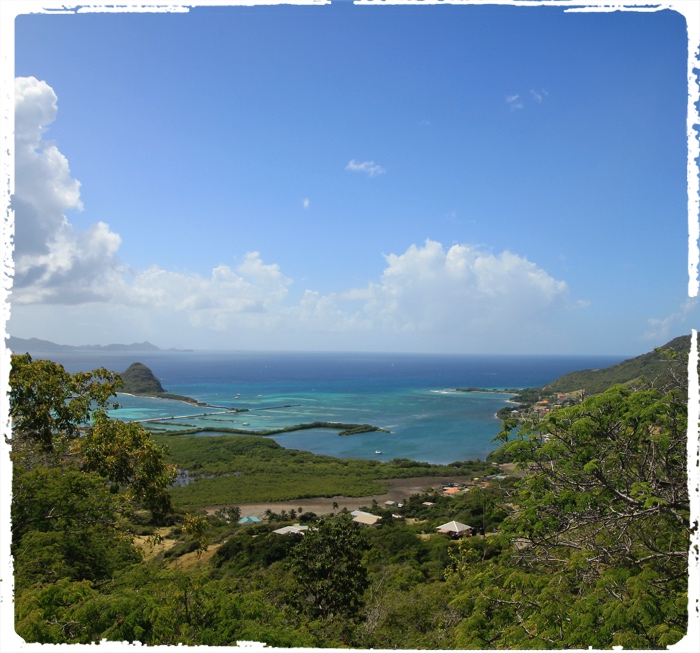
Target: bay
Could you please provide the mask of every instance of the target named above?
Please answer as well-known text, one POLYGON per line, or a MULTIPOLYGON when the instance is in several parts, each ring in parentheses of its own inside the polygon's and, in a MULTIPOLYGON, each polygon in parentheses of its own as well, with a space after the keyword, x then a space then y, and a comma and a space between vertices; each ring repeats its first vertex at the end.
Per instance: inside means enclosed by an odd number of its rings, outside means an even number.
POLYGON ((154 372, 168 392, 189 396, 211 405, 248 410, 236 415, 212 415, 213 409, 189 405, 181 402, 119 394, 120 407, 112 416, 126 421, 187 416, 168 420, 169 427, 176 430, 181 425, 234 427, 246 429, 269 429, 316 421, 367 423, 386 429, 391 433, 374 432, 340 437, 335 429, 317 429, 291 432, 272 437, 284 447, 340 457, 390 459, 405 458, 439 464, 486 457, 495 447, 493 440, 501 427, 495 413, 508 403, 509 393, 454 392, 455 388, 475 387, 496 390, 541 386, 570 371, 603 368, 621 361, 624 357, 604 356, 519 356, 383 354, 284 352, 127 352, 73 351, 69 352, 31 352, 34 358, 47 358, 62 364, 69 372, 88 371, 103 366, 122 373, 132 362, 143 362, 154 372))

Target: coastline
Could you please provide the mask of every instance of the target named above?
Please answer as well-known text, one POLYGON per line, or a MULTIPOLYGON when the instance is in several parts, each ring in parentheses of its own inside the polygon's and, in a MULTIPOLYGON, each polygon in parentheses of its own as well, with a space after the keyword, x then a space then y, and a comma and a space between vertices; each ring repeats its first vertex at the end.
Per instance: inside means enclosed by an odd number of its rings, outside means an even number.
POLYGON ((456 388, 452 391, 456 392, 467 393, 480 393, 501 394, 516 395, 525 388, 512 388, 500 389, 486 388, 470 387, 468 388, 456 388))
POLYGON ((120 391, 116 393, 117 396, 122 395, 138 398, 146 398, 167 400, 172 401, 176 401, 190 405, 194 405, 202 407, 213 408, 220 408, 224 410, 230 410, 238 412, 238 409, 229 409, 222 407, 209 404, 204 402, 200 402, 193 398, 181 395, 166 393, 137 393, 120 391))
POLYGON ((340 459, 358 458, 381 461, 402 458, 446 466, 455 461, 483 459, 495 448, 492 441, 501 425, 496 411, 510 404, 509 391, 501 389, 480 393, 458 395, 455 390, 459 383, 452 385, 431 384, 415 390, 411 386, 398 393, 384 393, 382 388, 349 387, 350 391, 312 394, 296 394, 293 389, 284 389, 290 396, 267 389, 264 400, 258 399, 257 389, 246 389, 246 397, 251 396, 249 425, 243 426, 241 417, 237 421, 231 405, 221 406, 219 402, 233 399, 232 393, 242 387, 206 389, 198 410, 178 410, 175 403, 168 408, 149 399, 176 398, 159 395, 139 395, 135 393, 123 393, 123 408, 132 409, 128 398, 135 397, 131 420, 142 423, 155 434, 172 436, 197 434, 203 437, 219 435, 270 436, 286 449, 307 451, 340 459), (209 411, 229 412, 230 417, 222 416, 212 424, 192 413, 205 413, 209 411), (356 435, 352 438, 338 437, 337 429, 347 424, 352 428, 343 435, 356 435), (278 403, 296 407, 277 412, 267 409, 280 407, 278 403), (435 438, 439 439, 439 447, 426 444, 435 438), (172 420, 171 417, 192 416, 189 420, 172 420), (314 430, 307 425, 315 422, 318 429, 314 430), (325 434, 323 428, 336 430, 325 434))

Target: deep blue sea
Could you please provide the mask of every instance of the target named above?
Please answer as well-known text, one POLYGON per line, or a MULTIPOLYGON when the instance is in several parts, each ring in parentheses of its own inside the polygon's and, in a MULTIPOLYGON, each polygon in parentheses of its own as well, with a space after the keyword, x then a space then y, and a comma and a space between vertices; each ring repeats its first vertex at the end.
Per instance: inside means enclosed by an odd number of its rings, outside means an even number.
POLYGON ((500 429, 495 413, 508 402, 509 394, 453 392, 458 387, 506 389, 540 386, 570 371, 601 368, 620 362, 624 357, 365 354, 351 353, 235 352, 186 352, 120 353, 87 351, 44 354, 32 351, 33 358, 48 358, 62 364, 69 372, 86 371, 102 366, 121 373, 134 361, 145 363, 154 373, 168 392, 184 395, 218 406, 250 409, 237 415, 191 417, 214 411, 168 400, 119 396, 120 407, 112 416, 125 420, 187 416, 167 422, 173 430, 186 425, 216 425, 255 429, 285 426, 314 421, 368 423, 388 429, 390 433, 376 432, 340 437, 335 430, 317 429, 294 432, 273 437, 282 446, 335 456, 387 460, 399 457, 441 464, 484 457, 496 447, 492 441, 500 429))

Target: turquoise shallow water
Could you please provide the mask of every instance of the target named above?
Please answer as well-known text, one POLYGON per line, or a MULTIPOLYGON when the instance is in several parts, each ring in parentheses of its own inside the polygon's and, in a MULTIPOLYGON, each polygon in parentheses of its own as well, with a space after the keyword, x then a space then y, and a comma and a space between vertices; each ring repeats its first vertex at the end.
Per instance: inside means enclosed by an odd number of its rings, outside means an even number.
MULTIPOLYGON (((247 429, 270 429, 316 421, 326 421, 350 423, 368 423, 386 429, 391 433, 374 432, 340 437, 337 431, 329 429, 306 430, 271 436, 283 446, 341 457, 369 457, 387 460, 402 457, 438 463, 485 457, 493 447, 491 440, 498 431, 499 423, 494 414, 505 404, 508 394, 435 392, 430 389, 408 389, 401 392, 340 392, 278 393, 245 399, 245 394, 240 397, 240 406, 250 410, 234 415, 211 415, 204 417, 188 417, 172 422, 197 426, 231 426, 247 429)), ((113 414, 122 419, 141 419, 152 417, 201 413, 208 412, 203 409, 192 410, 186 404, 121 396, 120 401, 124 407, 113 414)), ((205 396, 199 395, 198 399, 208 401, 205 396)))
POLYGON ((485 457, 495 446, 492 440, 501 426, 494 413, 505 405, 509 394, 452 392, 456 387, 475 387, 499 389, 540 386, 569 371, 603 367, 619 362, 623 357, 567 357, 441 356, 385 354, 337 354, 264 352, 122 353, 98 352, 37 353, 32 356, 49 358, 63 364, 70 373, 102 366, 121 372, 136 360, 149 366, 169 392, 190 396, 200 401, 227 407, 248 408, 243 414, 202 416, 213 411, 174 401, 119 395, 122 406, 113 416, 126 420, 198 415, 167 422, 171 424, 214 425, 267 429, 314 421, 331 421, 374 424, 392 432, 339 436, 337 431, 326 429, 303 430, 272 437, 283 446, 335 456, 386 459, 400 457, 440 464, 485 457))

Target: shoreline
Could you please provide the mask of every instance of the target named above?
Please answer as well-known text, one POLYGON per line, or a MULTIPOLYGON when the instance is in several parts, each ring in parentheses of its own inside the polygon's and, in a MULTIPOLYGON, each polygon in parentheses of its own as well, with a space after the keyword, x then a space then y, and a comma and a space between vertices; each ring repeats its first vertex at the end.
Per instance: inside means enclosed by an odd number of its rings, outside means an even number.
POLYGON ((175 401, 189 405, 194 405, 207 408, 219 408, 223 410, 227 410, 239 412, 239 409, 229 409, 224 407, 211 405, 207 403, 201 402, 193 398, 181 395, 166 393, 159 394, 137 393, 120 391, 116 393, 117 398, 122 395, 138 398, 158 399, 163 400, 175 401))
MULTIPOLYGON (((273 437, 295 432, 307 431, 311 433, 316 429, 326 429, 339 430, 338 436, 374 433, 392 433, 390 429, 365 423, 332 422, 320 421, 292 424, 282 427, 269 429, 249 428, 240 428, 229 426, 199 426, 188 424, 176 429, 165 428, 166 424, 185 417, 196 419, 200 415, 173 415, 165 417, 133 419, 128 421, 140 423, 150 431, 152 435, 175 437, 179 435, 187 436, 215 437, 219 435, 266 437, 273 437)), ((514 395, 515 389, 454 388, 450 390, 432 387, 429 392, 457 394, 473 392, 491 395, 496 401, 496 396, 500 396, 499 403, 503 400, 504 406, 516 404, 508 395, 514 395)), ((201 402, 196 402, 197 407, 210 408, 231 414, 247 412, 254 409, 239 409, 201 402)), ((124 396, 139 397, 150 399, 167 399, 193 405, 176 396, 167 396, 152 394, 140 394, 121 392, 124 396)), ((346 455, 329 453, 323 454, 342 460, 357 457, 376 460, 376 456, 355 455, 346 453, 346 455)), ((479 453, 475 453, 471 458, 479 457, 484 459, 498 448, 491 442, 479 453)), ((433 461, 416 454, 408 458, 417 462, 431 462, 431 464, 448 464, 433 461)), ((285 449, 299 449, 313 453, 313 449, 299 444, 292 447, 281 445, 285 449)), ((490 418, 496 422, 501 422, 502 418, 495 411, 490 418)), ((370 449, 384 449, 381 445, 370 449)))
POLYGON ((478 393, 501 394, 506 394, 514 396, 528 388, 513 388, 501 389, 469 387, 470 388, 456 388, 452 391, 462 393, 478 393))

